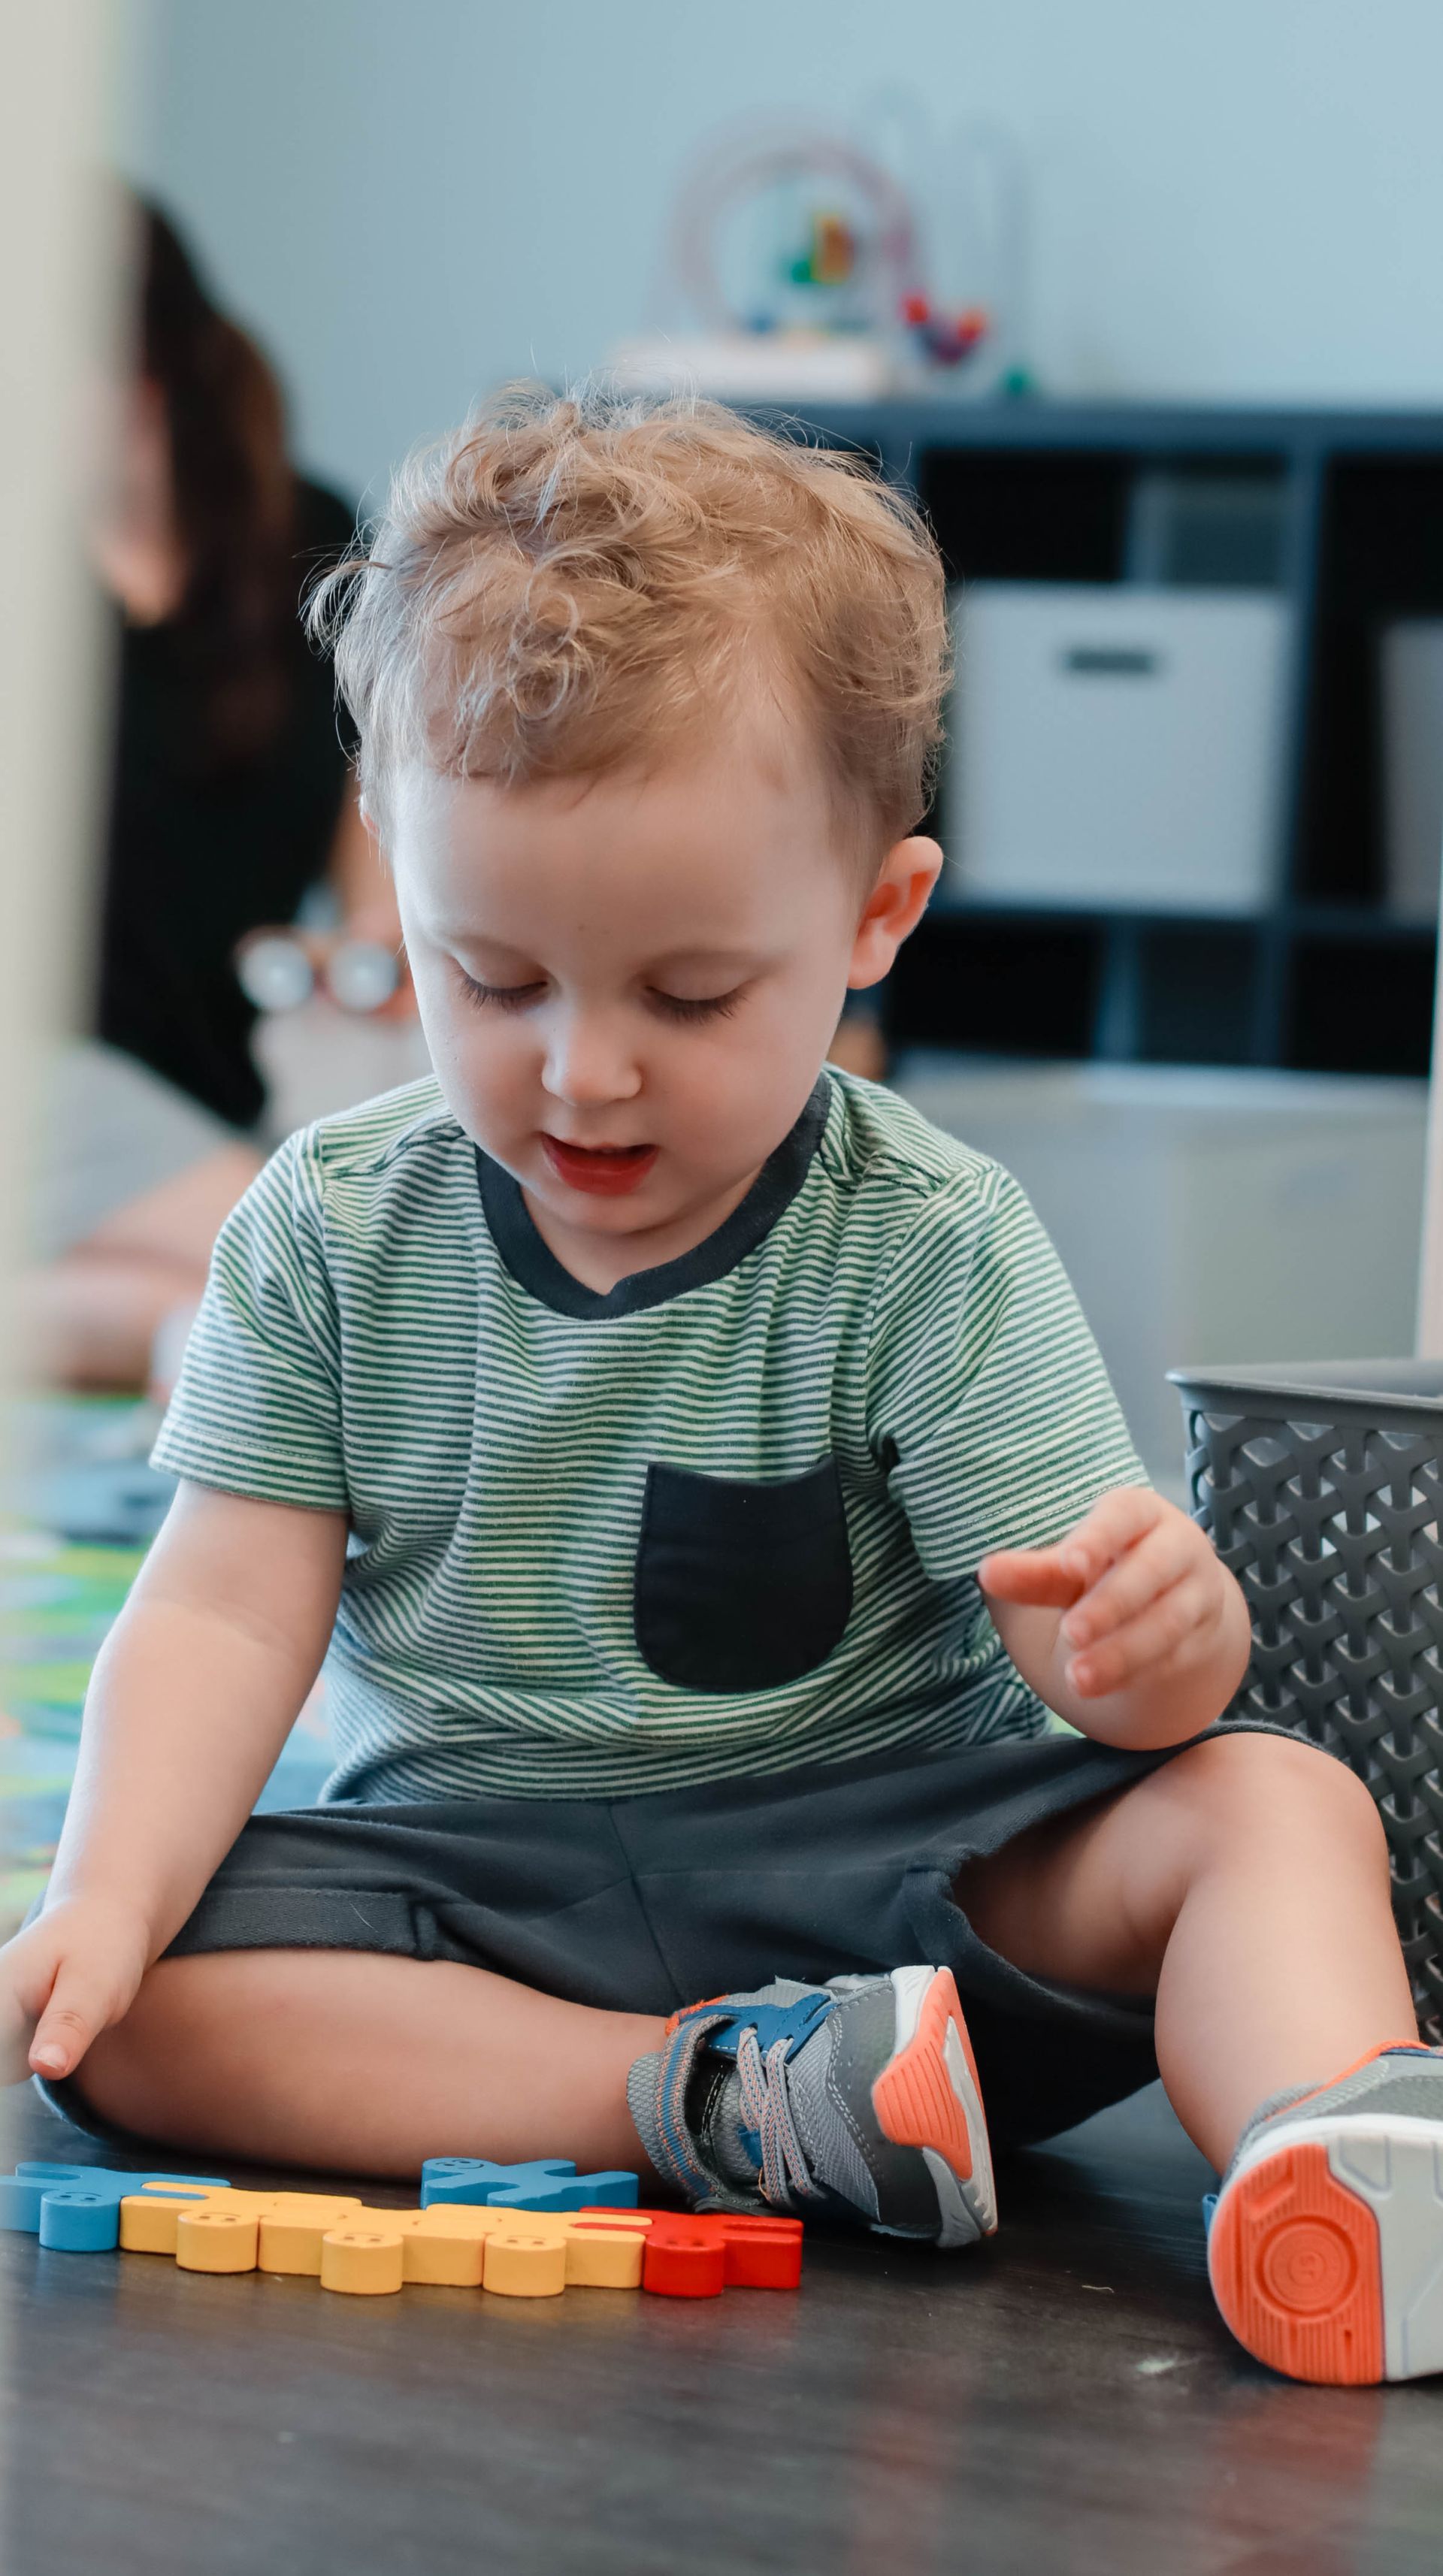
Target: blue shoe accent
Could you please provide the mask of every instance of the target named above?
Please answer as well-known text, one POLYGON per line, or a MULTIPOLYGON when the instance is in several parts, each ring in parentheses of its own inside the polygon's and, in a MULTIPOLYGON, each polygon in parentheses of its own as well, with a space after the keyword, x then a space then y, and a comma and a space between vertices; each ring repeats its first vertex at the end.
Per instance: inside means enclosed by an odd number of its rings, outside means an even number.
MULTIPOLYGON (((735 2063, 742 2035, 750 2031, 764 2055, 785 2042, 784 2066, 836 2007, 836 1996, 818 1989, 785 2006, 749 2001, 729 2012, 719 2008, 724 1999, 690 2008, 674 2016, 665 2063, 672 2072, 661 2088, 656 2113, 675 2177, 684 2176, 684 2188, 705 2190, 707 2181, 685 2131, 685 2100, 692 2067, 700 2048, 735 2063)), ((759 2132, 738 2118, 738 2138, 760 2175, 763 2159, 759 2132)))
POLYGON ((718 2013, 715 2006, 699 2005, 674 2017, 677 2030, 698 2017, 708 2017, 712 2021, 705 2040, 708 2051, 735 2060, 741 2033, 749 2028, 756 2033, 759 2049, 767 2056, 780 2038, 787 2038, 786 2064, 836 2007, 837 1997, 819 1990, 788 2006, 749 2004, 728 2013, 718 2013))
POLYGON ((1220 2195, 1217 2191, 1203 2195, 1201 2204, 1204 2221, 1205 2239, 1210 2235, 1220 2195))

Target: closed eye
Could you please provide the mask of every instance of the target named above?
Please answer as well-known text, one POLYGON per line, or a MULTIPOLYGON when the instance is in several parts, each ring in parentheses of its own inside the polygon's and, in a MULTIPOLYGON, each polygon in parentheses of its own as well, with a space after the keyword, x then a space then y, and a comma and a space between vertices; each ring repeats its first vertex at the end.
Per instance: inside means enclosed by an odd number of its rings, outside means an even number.
POLYGON ((490 985, 472 977, 463 970, 459 970, 462 987, 468 1000, 477 1008, 487 1006, 504 1010, 518 1010, 538 997, 545 989, 544 982, 537 980, 512 986, 490 985))
POLYGON ((648 999, 663 1015, 678 1021, 697 1023, 729 1016, 735 1011, 742 996, 742 987, 738 987, 716 996, 689 998, 673 995, 656 988, 649 989, 648 999))

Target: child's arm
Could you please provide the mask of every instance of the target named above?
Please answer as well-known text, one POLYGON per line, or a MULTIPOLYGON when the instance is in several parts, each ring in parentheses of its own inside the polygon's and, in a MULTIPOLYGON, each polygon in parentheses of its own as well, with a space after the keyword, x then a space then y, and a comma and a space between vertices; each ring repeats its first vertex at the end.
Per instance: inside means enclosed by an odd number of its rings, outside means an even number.
POLYGON ((994 1622, 1012 1661, 1046 1704, 1087 1735, 1111 1744, 1144 1751, 1188 1740, 1219 1717, 1241 1681, 1251 1651, 1249 1618, 1243 1595, 1198 1525, 1152 1490, 1128 1487, 1106 1494, 1064 1540, 1046 1549, 999 1552, 983 1560, 978 1576, 994 1622))
POLYGON ((16 2081, 28 2066, 51 2078, 70 2073, 100 2030, 125 2015, 146 1969, 179 1930, 244 1823, 317 1674, 333 1627, 347 1542, 344 1514, 249 1500, 183 1483, 166 1523, 98 1660, 86 1708, 79 1765, 44 1913, 0 1954, 0 2081, 16 2081))

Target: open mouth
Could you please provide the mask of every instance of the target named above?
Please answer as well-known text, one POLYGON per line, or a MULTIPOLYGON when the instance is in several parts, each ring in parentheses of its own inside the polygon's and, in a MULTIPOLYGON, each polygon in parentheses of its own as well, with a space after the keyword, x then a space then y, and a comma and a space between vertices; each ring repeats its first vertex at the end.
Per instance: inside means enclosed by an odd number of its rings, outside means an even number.
POLYGON ((549 1163, 558 1176, 571 1187, 594 1194, 620 1195, 636 1188, 649 1173, 658 1155, 654 1145, 587 1148, 568 1143, 544 1133, 542 1140, 549 1163))

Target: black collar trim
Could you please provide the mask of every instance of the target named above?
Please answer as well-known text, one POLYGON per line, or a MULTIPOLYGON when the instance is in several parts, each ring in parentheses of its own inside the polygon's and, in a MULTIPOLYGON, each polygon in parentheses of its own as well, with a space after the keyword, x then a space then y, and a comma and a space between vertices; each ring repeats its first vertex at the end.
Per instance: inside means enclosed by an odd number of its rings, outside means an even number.
POLYGON ((505 1267, 525 1290, 556 1312, 577 1319, 602 1320, 657 1306, 726 1275, 760 1245, 803 1184, 826 1124, 831 1085, 823 1073, 792 1130, 771 1155, 743 1200, 715 1232, 677 1259, 624 1278, 607 1294, 594 1291, 575 1278, 547 1247, 527 1209, 520 1185, 510 1173, 477 1148, 476 1163, 482 1208, 494 1245, 505 1267))

